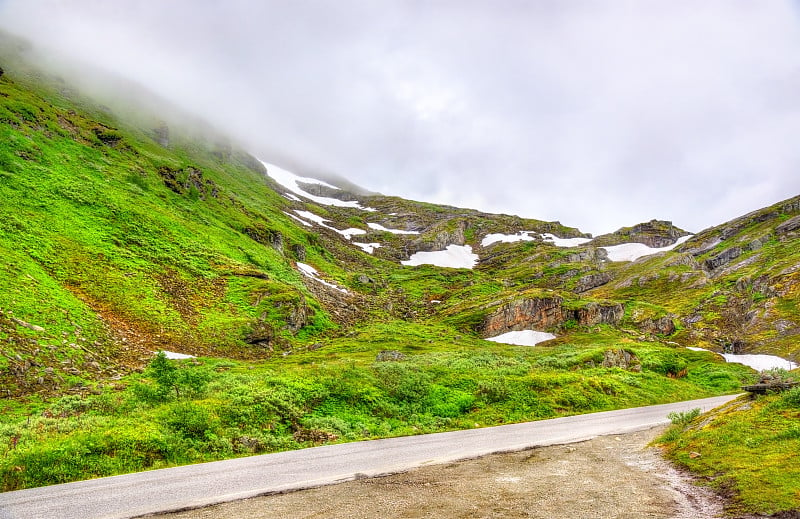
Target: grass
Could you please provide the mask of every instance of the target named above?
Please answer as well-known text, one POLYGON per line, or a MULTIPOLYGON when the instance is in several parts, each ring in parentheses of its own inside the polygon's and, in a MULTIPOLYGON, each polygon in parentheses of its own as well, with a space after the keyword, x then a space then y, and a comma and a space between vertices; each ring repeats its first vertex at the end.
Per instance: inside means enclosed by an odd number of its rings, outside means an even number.
POLYGON ((700 482, 731 498, 727 511, 731 515, 754 514, 768 515, 800 509, 800 467, 794 461, 800 448, 800 387, 783 393, 754 397, 744 397, 705 416, 675 425, 660 439, 669 458, 701 477, 700 482))
POLYGON ((470 428, 693 398, 734 391, 750 374, 736 365, 717 364, 720 376, 711 379, 694 372, 707 371, 706 360, 688 352, 645 343, 626 345, 646 361, 641 372, 599 367, 595 361, 616 341, 610 331, 603 341, 593 342, 589 334, 551 348, 510 347, 456 334, 448 327, 416 325, 399 321, 362 327, 356 336, 331 340, 320 348, 262 362, 249 362, 208 358, 175 362, 157 356, 142 374, 134 374, 93 394, 75 395, 15 407, 0 419, 0 477, 4 491, 128 472, 329 443, 470 428), (678 379, 668 377, 671 359, 665 352, 674 351, 686 367, 687 375, 678 379), (379 361, 379 352, 388 350, 397 352, 395 360, 379 361))

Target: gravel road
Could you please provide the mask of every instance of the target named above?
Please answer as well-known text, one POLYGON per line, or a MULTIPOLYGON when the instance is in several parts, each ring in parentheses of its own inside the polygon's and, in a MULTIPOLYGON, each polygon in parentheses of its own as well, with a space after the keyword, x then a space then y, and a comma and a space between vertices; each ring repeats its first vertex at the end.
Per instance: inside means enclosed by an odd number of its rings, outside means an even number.
POLYGON ((617 518, 621 519, 660 518, 700 519, 718 517, 722 511, 722 503, 716 496, 691 484, 688 477, 678 472, 660 457, 657 449, 647 446, 664 428, 657 428, 621 435, 602 436, 588 441, 566 445, 536 448, 516 453, 491 455, 462 462, 424 467, 400 474, 359 480, 313 489, 242 500, 195 510, 156 516, 162 519, 238 519, 244 517, 255 519, 318 518, 332 519, 413 518, 461 519, 468 518, 617 518))

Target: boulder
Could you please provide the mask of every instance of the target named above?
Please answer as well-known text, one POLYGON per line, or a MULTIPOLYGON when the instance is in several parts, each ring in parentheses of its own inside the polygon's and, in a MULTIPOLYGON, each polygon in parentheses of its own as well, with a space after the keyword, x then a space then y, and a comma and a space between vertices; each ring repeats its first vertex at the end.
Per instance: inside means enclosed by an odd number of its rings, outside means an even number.
POLYGON ((612 276, 606 272, 600 272, 586 275, 579 278, 574 290, 576 293, 581 293, 606 284, 612 280, 612 276))
POLYGON ((660 318, 655 319, 649 318, 637 323, 637 327, 643 332, 656 335, 670 335, 675 332, 675 326, 673 320, 669 317, 665 316, 660 318))
POLYGON ((800 214, 787 220, 778 225, 774 230, 779 234, 784 234, 795 231, 800 230, 800 214))
POLYGON ((641 372, 641 360, 634 354, 626 350, 619 348, 621 349, 610 349, 605 351, 603 360, 601 366, 607 368, 614 367, 635 372, 641 372))
POLYGON ((714 270, 727 264, 742 255, 743 251, 741 247, 736 246, 725 250, 713 257, 706 260, 704 264, 708 270, 714 270))

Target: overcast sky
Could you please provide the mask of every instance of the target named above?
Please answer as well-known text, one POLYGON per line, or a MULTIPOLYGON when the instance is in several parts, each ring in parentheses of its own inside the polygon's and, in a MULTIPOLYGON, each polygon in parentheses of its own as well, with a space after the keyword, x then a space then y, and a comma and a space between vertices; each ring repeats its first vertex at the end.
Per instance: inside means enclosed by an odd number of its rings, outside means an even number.
POLYGON ((560 222, 597 234, 654 218, 665 219, 693 232, 800 193, 800 6, 790 1, 487 0, 483 1, 308 0, 0 0, 0 27, 127 76, 204 117, 241 140, 264 159, 297 169, 320 169, 343 176, 368 189, 404 197, 560 222))

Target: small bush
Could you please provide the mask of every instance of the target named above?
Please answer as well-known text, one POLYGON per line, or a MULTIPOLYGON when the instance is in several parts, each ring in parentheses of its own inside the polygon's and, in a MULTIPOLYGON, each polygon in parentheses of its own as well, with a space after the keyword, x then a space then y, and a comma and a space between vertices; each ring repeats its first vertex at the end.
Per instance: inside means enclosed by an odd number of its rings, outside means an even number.
POLYGON ((701 414, 701 408, 694 408, 689 411, 681 412, 672 412, 667 415, 673 425, 684 427, 687 425, 701 414))
POLYGON ((485 402, 490 404, 508 400, 510 393, 507 380, 503 377, 496 377, 481 381, 478 386, 477 395, 485 402))
POLYGON ((787 406, 800 409, 800 386, 797 386, 785 392, 784 392, 780 399, 783 404, 787 406))
POLYGON ((162 416, 163 422, 171 428, 185 437, 191 439, 203 439, 206 435, 212 429, 214 421, 211 414, 208 409, 192 402, 181 402, 171 406, 166 410, 162 416))

